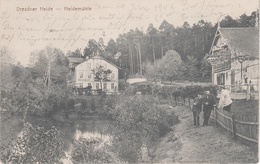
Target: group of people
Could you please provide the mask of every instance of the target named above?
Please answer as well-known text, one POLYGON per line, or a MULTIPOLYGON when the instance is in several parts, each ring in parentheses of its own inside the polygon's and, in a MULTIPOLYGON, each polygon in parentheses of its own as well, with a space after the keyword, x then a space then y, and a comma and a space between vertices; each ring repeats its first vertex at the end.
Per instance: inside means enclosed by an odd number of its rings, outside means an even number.
MULTIPOLYGON (((208 124, 211 112, 216 107, 216 99, 214 95, 209 92, 211 91, 206 91, 203 93, 199 93, 197 97, 194 100, 193 106, 192 109, 194 121, 194 126, 197 127, 200 125, 200 114, 202 110, 203 112, 204 119, 203 122, 203 126, 207 126, 208 124)), ((220 98, 218 105, 218 108, 223 108, 223 110, 230 112, 231 112, 231 109, 232 101, 229 94, 229 91, 224 88, 225 87, 220 87, 221 91, 220 98)))

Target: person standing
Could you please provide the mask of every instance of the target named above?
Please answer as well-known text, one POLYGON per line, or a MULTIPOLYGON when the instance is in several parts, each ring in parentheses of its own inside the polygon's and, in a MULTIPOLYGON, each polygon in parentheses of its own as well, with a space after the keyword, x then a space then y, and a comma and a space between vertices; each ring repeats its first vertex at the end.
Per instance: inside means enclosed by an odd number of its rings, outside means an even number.
POLYGON ((231 112, 231 106, 233 101, 232 100, 230 96, 230 91, 226 90, 225 87, 221 87, 221 91, 219 103, 218 108, 223 108, 223 110, 230 112, 231 112))
POLYGON ((194 126, 197 127, 200 125, 199 116, 202 109, 202 96, 203 95, 199 94, 198 95, 194 100, 193 106, 192 109, 194 122, 194 126))
POLYGON ((210 116, 211 112, 214 108, 215 103, 216 104, 215 98, 212 94, 211 95, 209 91, 205 91, 204 99, 203 104, 204 119, 203 126, 207 126, 208 124, 208 123, 210 116))

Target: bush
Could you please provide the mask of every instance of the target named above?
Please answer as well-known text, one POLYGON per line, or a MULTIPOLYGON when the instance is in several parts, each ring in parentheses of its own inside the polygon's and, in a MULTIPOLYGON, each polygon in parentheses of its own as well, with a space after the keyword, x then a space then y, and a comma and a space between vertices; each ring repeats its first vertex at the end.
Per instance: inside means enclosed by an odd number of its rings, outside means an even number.
POLYGON ((178 118, 179 117, 175 116, 174 112, 170 113, 170 114, 163 110, 160 110, 160 116, 164 119, 159 120, 159 137, 161 137, 165 135, 169 132, 171 131, 171 126, 172 126, 177 123, 179 122, 178 118))
POLYGON ((88 108, 88 103, 86 99, 83 99, 80 101, 81 105, 81 112, 85 112, 88 108))
POLYGON ((23 128, 15 143, 11 144, 7 147, 5 152, 7 152, 6 154, 2 154, 1 160, 5 163, 59 163, 61 158, 66 155, 65 154, 63 148, 63 143, 59 138, 59 131, 54 127, 53 126, 50 130, 46 130, 42 127, 35 127, 35 128, 29 123, 25 123, 23 128))
POLYGON ((116 133, 114 141, 116 145, 118 145, 119 156, 125 160, 129 162, 137 162, 140 154, 139 152, 142 145, 143 144, 151 146, 154 142, 158 140, 159 137, 165 135, 169 131, 171 124, 168 115, 164 112, 158 109, 157 104, 156 106, 157 101, 151 96, 136 95, 134 96, 120 96, 116 102, 116 106, 111 111, 112 117, 115 121, 116 130, 115 133, 116 133), (133 145, 124 148, 120 147, 123 145, 127 145, 128 144, 133 145), (128 156, 132 153, 131 158, 128 156), (132 154, 134 151, 136 155, 132 154), (132 156, 136 157, 133 159, 132 158, 132 156))
POLYGON ((118 157, 117 157, 115 153, 111 152, 109 149, 109 145, 105 144, 101 139, 86 139, 80 138, 79 140, 75 140, 73 144, 72 157, 73 164, 74 163, 78 164, 85 163, 119 163, 118 157))

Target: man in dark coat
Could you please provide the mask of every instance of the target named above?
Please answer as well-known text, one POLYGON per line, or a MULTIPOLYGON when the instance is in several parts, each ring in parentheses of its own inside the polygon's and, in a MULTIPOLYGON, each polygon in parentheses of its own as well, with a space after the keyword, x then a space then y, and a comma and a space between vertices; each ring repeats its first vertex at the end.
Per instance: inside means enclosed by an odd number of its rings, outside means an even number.
POLYGON ((202 111, 202 94, 198 94, 198 95, 194 100, 193 106, 192 109, 194 121, 194 126, 197 127, 200 125, 200 120, 199 122, 200 118, 199 120, 201 109, 202 111))
POLYGON ((205 94, 203 100, 203 105, 204 119, 203 126, 207 126, 208 125, 209 117, 210 119, 211 110, 213 110, 216 103, 214 95, 210 94, 210 92, 209 91, 205 91, 205 94))

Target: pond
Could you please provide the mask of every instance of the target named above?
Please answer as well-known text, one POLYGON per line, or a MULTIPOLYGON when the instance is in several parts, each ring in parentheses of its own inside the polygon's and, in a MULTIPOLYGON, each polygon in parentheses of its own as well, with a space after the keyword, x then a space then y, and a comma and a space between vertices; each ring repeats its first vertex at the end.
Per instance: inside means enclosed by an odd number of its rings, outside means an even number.
MULTIPOLYGON (((47 118, 28 116, 26 121, 33 125, 33 127, 40 126, 38 127, 43 127, 47 130, 51 129, 52 126, 55 126, 60 132, 60 138, 64 144, 64 150, 66 155, 66 159, 62 159, 62 163, 72 163, 70 159, 71 157, 73 146, 74 141, 80 138, 89 139, 101 139, 103 144, 112 145, 110 146, 115 147, 119 146, 122 152, 122 148, 126 149, 124 145, 120 143, 119 145, 113 142, 113 128, 115 128, 113 121, 109 119, 96 117, 91 118, 80 119, 82 120, 74 119, 70 119, 61 121, 61 120, 57 121, 56 119, 51 118, 47 118)), ((13 116, 8 118, 1 118, 1 128, 0 149, 2 153, 3 146, 7 145, 10 142, 15 142, 16 138, 20 133, 23 127, 22 116, 13 116)), ((145 155, 147 157, 147 151, 145 146, 143 150, 145 155)), ((136 158, 131 156, 130 159, 133 160, 136 158)), ((143 144, 138 142, 134 144, 143 144)))
MULTIPOLYGON (((54 126, 60 131, 60 137, 64 144, 64 149, 67 155, 70 153, 73 141, 77 140, 81 137, 87 139, 93 138, 96 139, 101 138, 104 142, 111 143, 113 137, 111 133, 112 129, 112 121, 104 118, 90 118, 82 120, 75 120, 57 121, 53 119, 48 119, 33 117, 28 117, 26 120, 34 126, 38 126, 45 127, 46 130, 54 126)), ((1 138, 0 146, 6 145, 10 141, 14 140, 18 136, 22 129, 23 125, 21 117, 17 116, 13 116, 9 118, 1 118, 1 138)))

